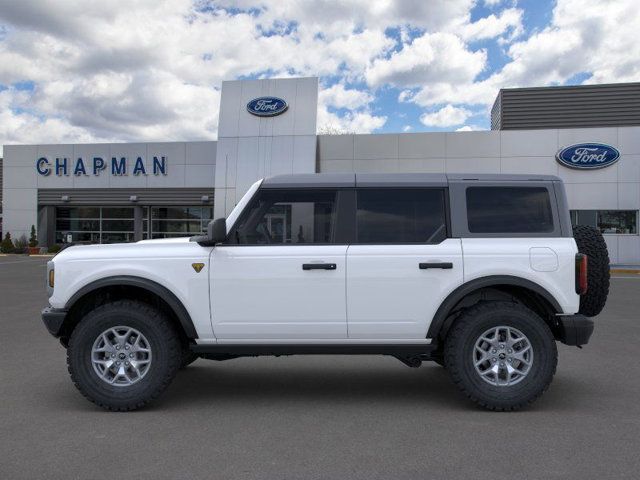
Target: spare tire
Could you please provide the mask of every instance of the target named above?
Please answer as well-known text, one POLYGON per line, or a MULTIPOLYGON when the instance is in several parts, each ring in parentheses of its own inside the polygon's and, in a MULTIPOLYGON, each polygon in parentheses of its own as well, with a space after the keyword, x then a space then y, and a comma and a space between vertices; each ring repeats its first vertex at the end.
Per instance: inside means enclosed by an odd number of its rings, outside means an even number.
POLYGON ((610 280, 610 271, 608 251, 605 240, 599 230, 591 226, 579 225, 573 226, 573 234, 579 252, 587 255, 587 277, 588 285, 587 292, 580 297, 580 306, 579 313, 589 317, 597 316, 604 307, 608 296, 610 280))

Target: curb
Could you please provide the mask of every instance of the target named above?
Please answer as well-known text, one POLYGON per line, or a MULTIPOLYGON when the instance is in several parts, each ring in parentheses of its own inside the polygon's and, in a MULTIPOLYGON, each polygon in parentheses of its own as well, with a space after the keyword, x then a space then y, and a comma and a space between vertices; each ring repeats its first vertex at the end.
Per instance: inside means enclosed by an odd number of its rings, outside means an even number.
POLYGON ((610 269, 610 273, 619 274, 633 274, 640 275, 640 269, 624 269, 612 268, 614 269, 610 269))

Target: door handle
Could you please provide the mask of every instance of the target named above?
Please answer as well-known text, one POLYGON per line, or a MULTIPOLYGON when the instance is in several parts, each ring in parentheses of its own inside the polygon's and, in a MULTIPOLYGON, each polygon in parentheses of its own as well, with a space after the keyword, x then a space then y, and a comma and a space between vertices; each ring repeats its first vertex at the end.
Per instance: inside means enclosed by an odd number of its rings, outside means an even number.
POLYGON ((302 269, 305 270, 336 270, 337 266, 335 263, 304 263, 306 264, 302 264, 302 269))
POLYGON ((419 269, 452 269, 454 265, 450 262, 427 262, 425 263, 419 263, 419 269))

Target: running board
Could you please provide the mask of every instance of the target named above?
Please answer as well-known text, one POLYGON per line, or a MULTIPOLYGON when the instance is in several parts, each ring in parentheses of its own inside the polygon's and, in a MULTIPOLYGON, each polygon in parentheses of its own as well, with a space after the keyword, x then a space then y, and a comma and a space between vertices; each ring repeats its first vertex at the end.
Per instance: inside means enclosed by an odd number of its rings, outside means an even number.
POLYGON ((191 351, 200 354, 229 355, 240 356, 270 356, 293 355, 388 355, 406 357, 418 357, 425 360, 429 358, 432 352, 436 350, 437 345, 422 344, 300 344, 190 344, 191 351))

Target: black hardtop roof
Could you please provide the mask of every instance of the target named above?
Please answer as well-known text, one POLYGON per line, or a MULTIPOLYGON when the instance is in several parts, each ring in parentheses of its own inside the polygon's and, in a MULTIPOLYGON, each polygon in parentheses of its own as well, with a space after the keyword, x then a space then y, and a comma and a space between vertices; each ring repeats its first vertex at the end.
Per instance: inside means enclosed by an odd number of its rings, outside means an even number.
POLYGON ((335 188, 362 187, 413 187, 446 186, 450 183, 469 182, 487 182, 552 181, 561 181, 558 177, 550 175, 504 174, 454 174, 432 173, 317 173, 315 174, 301 174, 279 175, 263 179, 262 188, 326 188, 331 187, 335 188))

